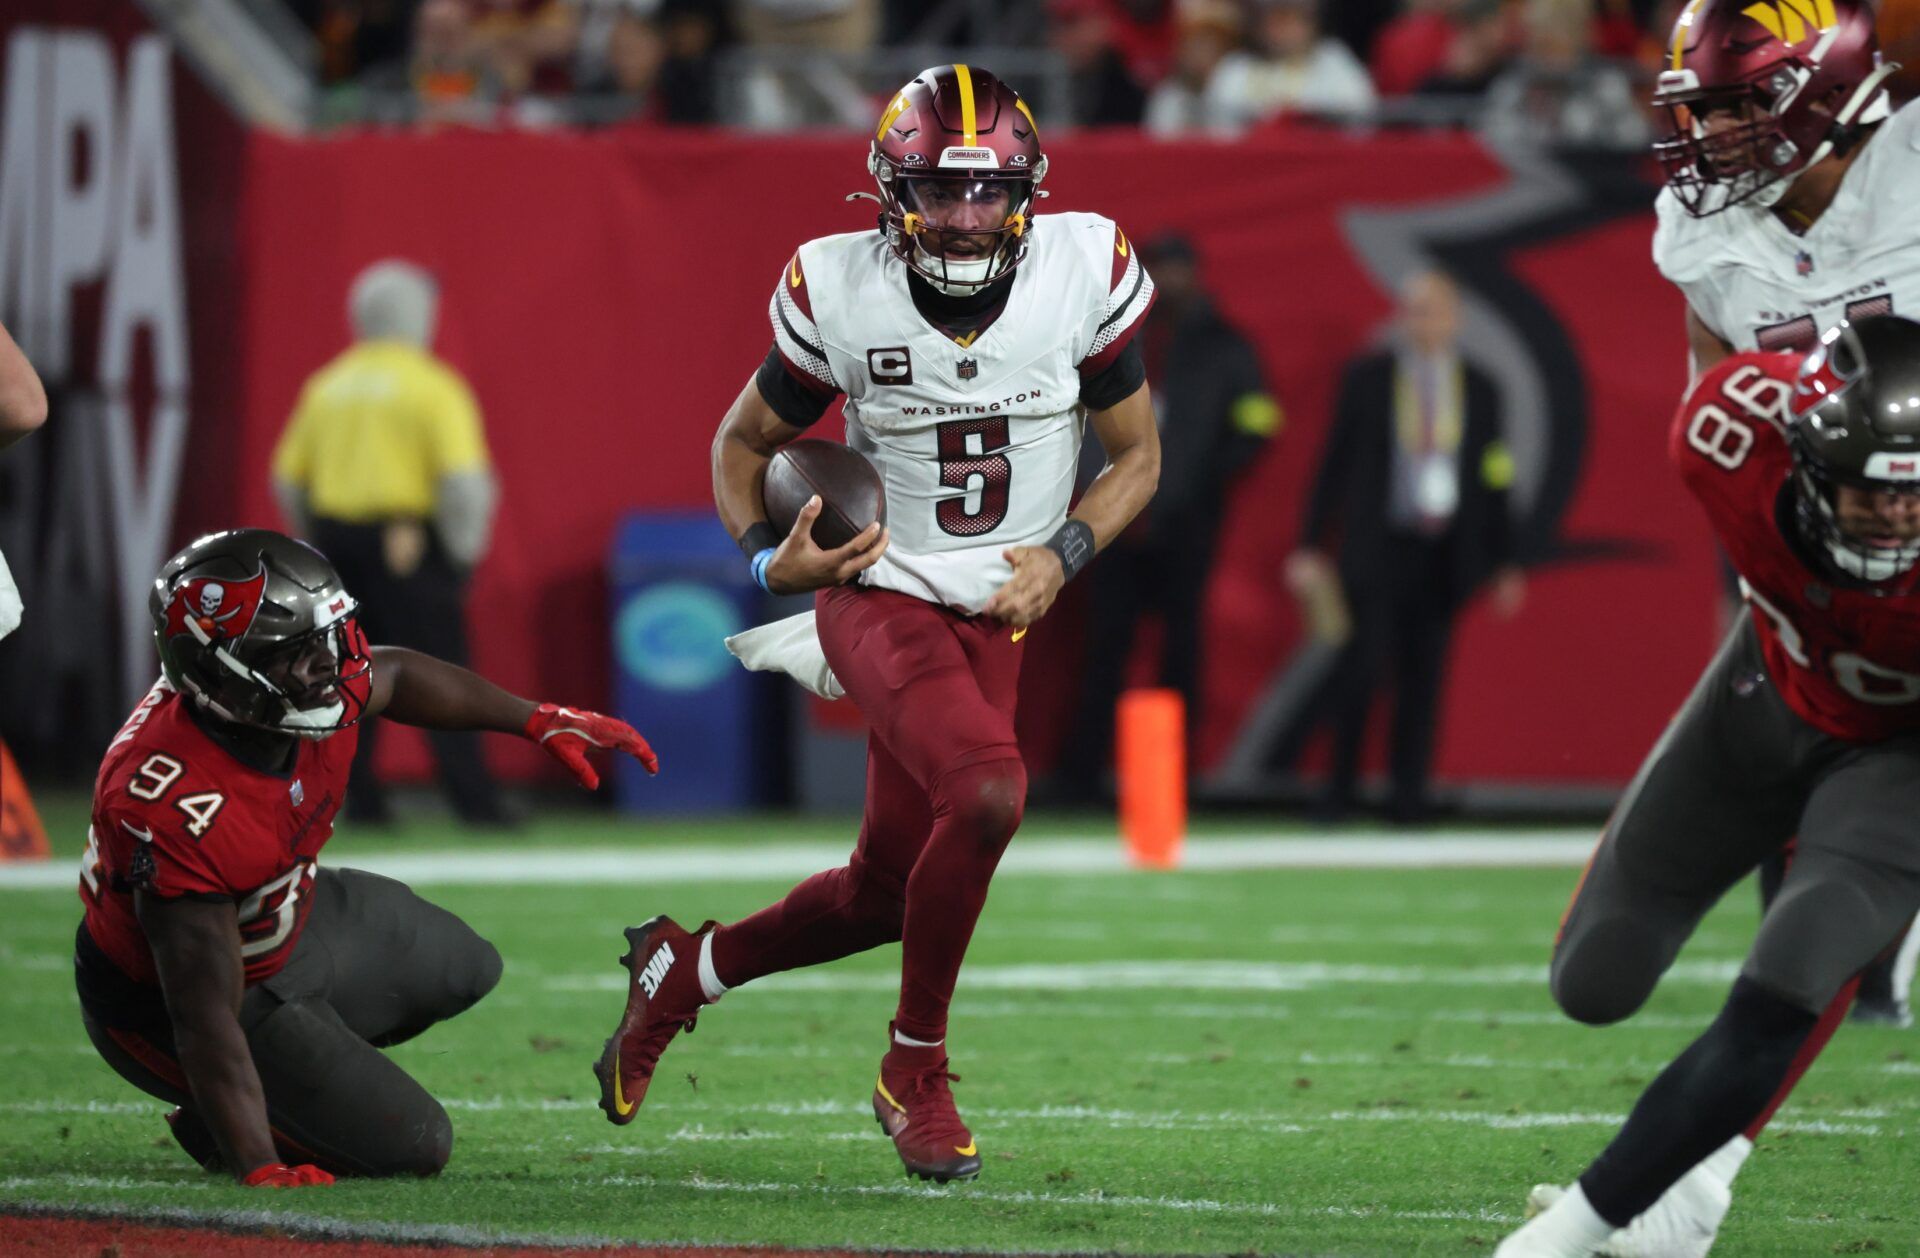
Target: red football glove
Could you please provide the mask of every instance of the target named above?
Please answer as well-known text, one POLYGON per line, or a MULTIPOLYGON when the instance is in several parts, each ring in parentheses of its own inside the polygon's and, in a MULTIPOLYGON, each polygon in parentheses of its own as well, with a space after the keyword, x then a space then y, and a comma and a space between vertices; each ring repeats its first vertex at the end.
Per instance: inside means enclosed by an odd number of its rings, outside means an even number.
POLYGON ((256 1168, 243 1179, 244 1186, 258 1188, 284 1188, 333 1185, 336 1179, 325 1170, 310 1164, 292 1166, 282 1163, 269 1163, 256 1168))
POLYGON ((587 746, 607 748, 632 754, 652 775, 658 773, 658 758, 644 738, 625 722, 602 714, 542 703, 529 718, 523 734, 564 765, 587 790, 597 789, 600 777, 586 759, 587 746))

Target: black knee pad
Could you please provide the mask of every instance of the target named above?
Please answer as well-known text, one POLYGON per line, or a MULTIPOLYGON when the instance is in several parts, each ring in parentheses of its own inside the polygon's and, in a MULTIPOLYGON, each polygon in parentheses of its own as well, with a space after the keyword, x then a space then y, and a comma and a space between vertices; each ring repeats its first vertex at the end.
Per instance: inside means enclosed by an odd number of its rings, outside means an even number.
POLYGON ((1556 946, 1550 968, 1550 989, 1557 1004, 1573 1020, 1590 1025, 1607 1025, 1627 1018, 1645 1003, 1674 954, 1663 942, 1653 938, 1644 923, 1627 918, 1615 917, 1572 926, 1556 946))
POLYGON ((940 781, 940 794, 955 820, 979 844, 997 854, 1003 850, 1022 821, 1027 788, 1027 778, 1023 762, 1014 757, 965 766, 949 773, 940 781))

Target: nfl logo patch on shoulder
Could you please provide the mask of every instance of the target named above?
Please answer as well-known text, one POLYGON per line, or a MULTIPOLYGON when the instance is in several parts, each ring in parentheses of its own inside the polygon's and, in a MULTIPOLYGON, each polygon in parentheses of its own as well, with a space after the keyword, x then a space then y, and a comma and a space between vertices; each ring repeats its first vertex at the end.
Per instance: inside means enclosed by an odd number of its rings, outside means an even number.
POLYGON ((968 357, 959 360, 957 371, 958 377, 963 380, 969 380, 975 378, 978 373, 978 363, 974 358, 968 357))
POLYGON ((296 779, 290 785, 289 792, 291 804, 296 808, 304 804, 304 788, 301 780, 296 779))
POLYGON ((1803 249, 1796 254, 1796 270, 1798 275, 1805 276, 1812 274, 1815 269, 1815 261, 1812 255, 1807 251, 1803 249))

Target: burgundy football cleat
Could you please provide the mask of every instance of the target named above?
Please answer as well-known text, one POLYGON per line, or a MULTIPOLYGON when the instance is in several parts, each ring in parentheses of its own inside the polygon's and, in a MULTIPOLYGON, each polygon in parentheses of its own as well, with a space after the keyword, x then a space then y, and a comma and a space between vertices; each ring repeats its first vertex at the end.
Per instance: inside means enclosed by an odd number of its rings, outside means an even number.
POLYGON ((883 1058, 872 1104, 877 1121, 893 1140, 908 1175, 941 1183, 975 1178, 982 1167, 976 1142, 957 1112, 949 1084, 960 1077, 951 1073, 943 1046, 922 1048, 895 1043, 883 1058))
POLYGON ((691 934, 663 914, 624 932, 630 948, 620 962, 631 972, 625 1015, 593 1068, 601 1088, 600 1105, 610 1122, 622 1126, 634 1120, 664 1048, 681 1029, 692 1031, 704 999, 697 972, 701 936, 717 924, 710 920, 691 934))

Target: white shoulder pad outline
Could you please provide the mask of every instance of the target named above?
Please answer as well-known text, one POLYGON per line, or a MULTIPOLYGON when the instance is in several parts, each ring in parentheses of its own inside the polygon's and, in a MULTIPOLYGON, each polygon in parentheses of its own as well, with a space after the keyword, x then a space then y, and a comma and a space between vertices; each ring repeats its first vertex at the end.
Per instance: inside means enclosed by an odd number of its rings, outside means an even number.
POLYGON ((813 317, 810 290, 801 251, 797 250, 783 272, 769 304, 769 315, 776 347, 789 364, 812 377, 828 388, 837 390, 820 331, 813 317))
POLYGON ((1109 223, 1112 254, 1110 280, 1101 310, 1101 317, 1083 360, 1094 358, 1136 326, 1151 304, 1155 290, 1152 279, 1140 261, 1137 249, 1117 224, 1109 223))

